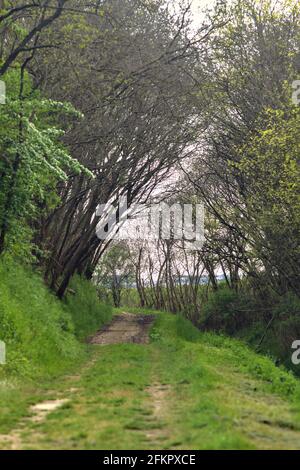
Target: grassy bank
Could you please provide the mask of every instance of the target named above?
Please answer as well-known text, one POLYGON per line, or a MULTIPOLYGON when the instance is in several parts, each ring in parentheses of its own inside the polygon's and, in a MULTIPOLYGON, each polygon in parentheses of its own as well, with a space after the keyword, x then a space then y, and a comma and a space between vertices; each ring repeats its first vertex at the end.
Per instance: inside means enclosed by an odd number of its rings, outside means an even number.
POLYGON ((281 296, 266 288, 259 292, 253 291, 245 282, 238 292, 230 289, 222 285, 217 292, 211 292, 207 300, 203 304, 202 313, 199 323, 200 329, 204 329, 225 334, 245 341, 256 351, 260 352, 272 358, 277 363, 285 366, 299 376, 300 372, 299 366, 293 364, 291 360, 293 350, 291 349, 292 343, 300 338, 300 322, 299 318, 300 300, 295 294, 289 293, 281 296))
POLYGON ((40 275, 7 259, 0 262, 0 339, 6 343, 6 365, 0 365, 0 399, 1 405, 0 426, 15 422, 26 413, 32 396, 43 392, 37 392, 41 383, 46 387, 54 379, 74 370, 88 359, 89 355, 88 347, 82 340, 110 319, 112 309, 100 303, 95 290, 92 285, 79 278, 75 279, 72 284, 72 293, 67 296, 66 301, 61 302, 46 288, 40 275))
POLYGON ((72 284, 72 294, 68 295, 65 302, 59 301, 45 286, 41 277, 30 270, 9 260, 0 262, 0 339, 6 343, 7 357, 7 364, 0 367, 0 377, 9 376, 26 377, 51 376, 64 372, 72 363, 82 360, 85 354, 85 347, 79 342, 107 321, 111 315, 111 308, 100 303, 93 285, 84 280, 76 277, 72 284))

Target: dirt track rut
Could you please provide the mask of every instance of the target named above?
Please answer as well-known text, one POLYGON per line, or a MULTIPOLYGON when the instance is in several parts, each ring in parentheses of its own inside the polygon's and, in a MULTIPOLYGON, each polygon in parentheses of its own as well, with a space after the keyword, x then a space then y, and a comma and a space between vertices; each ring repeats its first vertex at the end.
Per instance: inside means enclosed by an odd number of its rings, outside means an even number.
POLYGON ((120 315, 115 316, 110 324, 106 326, 98 332, 90 339, 90 343, 95 344, 103 345, 125 343, 141 343, 145 344, 149 342, 149 330, 155 318, 151 315, 140 315, 125 313, 120 315))

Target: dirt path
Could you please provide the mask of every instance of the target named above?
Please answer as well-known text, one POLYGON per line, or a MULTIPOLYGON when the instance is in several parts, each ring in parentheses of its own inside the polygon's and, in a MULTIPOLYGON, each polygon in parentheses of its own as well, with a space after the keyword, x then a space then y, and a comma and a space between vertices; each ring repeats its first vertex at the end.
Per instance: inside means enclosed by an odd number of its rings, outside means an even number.
POLYGON ((168 385, 164 385, 160 383, 154 383, 145 389, 148 392, 151 403, 151 413, 150 418, 153 424, 152 427, 143 431, 145 434, 150 448, 159 448, 159 443, 166 441, 170 436, 170 430, 167 428, 166 423, 167 416, 169 412, 168 401, 168 396, 170 392, 170 388, 168 385))
POLYGON ((113 321, 98 332, 90 340, 90 344, 100 344, 104 345, 126 343, 134 343, 145 344, 149 342, 149 330, 155 318, 151 315, 138 315, 127 313, 125 313, 114 317, 113 321))
MULTIPOLYGON (((69 449, 86 450, 117 449, 174 449, 300 449, 300 422, 297 402, 281 397, 271 390, 271 382, 239 367, 233 352, 219 343, 217 346, 206 339, 198 342, 178 340, 178 323, 174 316, 160 316, 157 321, 151 343, 145 345, 149 340, 149 330, 155 317, 148 315, 134 315, 125 313, 115 317, 110 325, 98 332, 90 341, 96 346, 90 349, 90 360, 78 369, 76 375, 70 375, 49 384, 49 388, 38 389, 28 402, 28 413, 16 423, 15 428, 0 436, 0 449, 23 450, 69 449)), ((284 387, 284 380, 293 380, 270 365, 273 380, 280 377, 284 387)), ((246 351, 244 361, 252 359, 251 353, 246 351)))
MULTIPOLYGON (((111 323, 103 328, 92 337, 89 342, 98 345, 105 345, 127 343, 135 343, 144 344, 149 343, 149 330, 155 318, 151 315, 137 315, 125 313, 114 317, 111 323)), ((5 435, 0 435, 0 448, 8 448, 12 450, 16 450, 22 448, 22 435, 28 426, 35 424, 42 424, 46 419, 48 415, 62 407, 71 400, 72 396, 78 391, 78 387, 71 387, 65 391, 67 397, 61 396, 58 398, 41 402, 30 407, 29 412, 30 416, 26 417, 20 422, 18 427, 9 434, 5 435)), ((82 373, 80 373, 76 376, 69 376, 70 382, 76 382, 80 380, 82 373)), ((84 370, 85 373, 95 365, 97 357, 95 357, 84 370)))

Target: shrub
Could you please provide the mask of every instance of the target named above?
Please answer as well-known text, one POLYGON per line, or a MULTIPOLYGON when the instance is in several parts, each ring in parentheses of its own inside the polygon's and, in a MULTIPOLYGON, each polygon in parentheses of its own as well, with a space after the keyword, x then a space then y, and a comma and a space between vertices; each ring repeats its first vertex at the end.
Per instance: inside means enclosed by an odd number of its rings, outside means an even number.
POLYGON ((75 334, 78 339, 83 340, 87 338, 91 334, 97 330, 111 319, 112 313, 112 307, 103 303, 101 303, 98 296, 96 287, 89 281, 79 276, 75 276, 70 285, 70 290, 75 292, 73 293, 69 293, 66 298, 66 305, 67 309, 71 314, 75 330, 75 334))
POLYGON ((232 335, 236 330, 241 320, 241 314, 239 311, 239 298, 237 293, 233 290, 227 287, 223 287, 210 293, 208 300, 204 303, 202 311, 202 317, 200 321, 200 327, 206 329, 225 332, 232 335))

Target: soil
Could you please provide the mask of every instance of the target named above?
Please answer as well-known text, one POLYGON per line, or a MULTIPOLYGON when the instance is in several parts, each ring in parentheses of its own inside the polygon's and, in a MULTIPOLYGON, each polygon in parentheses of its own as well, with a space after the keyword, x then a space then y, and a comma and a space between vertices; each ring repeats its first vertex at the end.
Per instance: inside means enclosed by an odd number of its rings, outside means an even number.
POLYGON ((145 344, 149 343, 149 331, 154 320, 153 315, 139 315, 127 313, 122 314, 114 317, 111 323, 103 328, 88 340, 92 344, 107 345, 111 344, 130 343, 134 343, 145 344))

